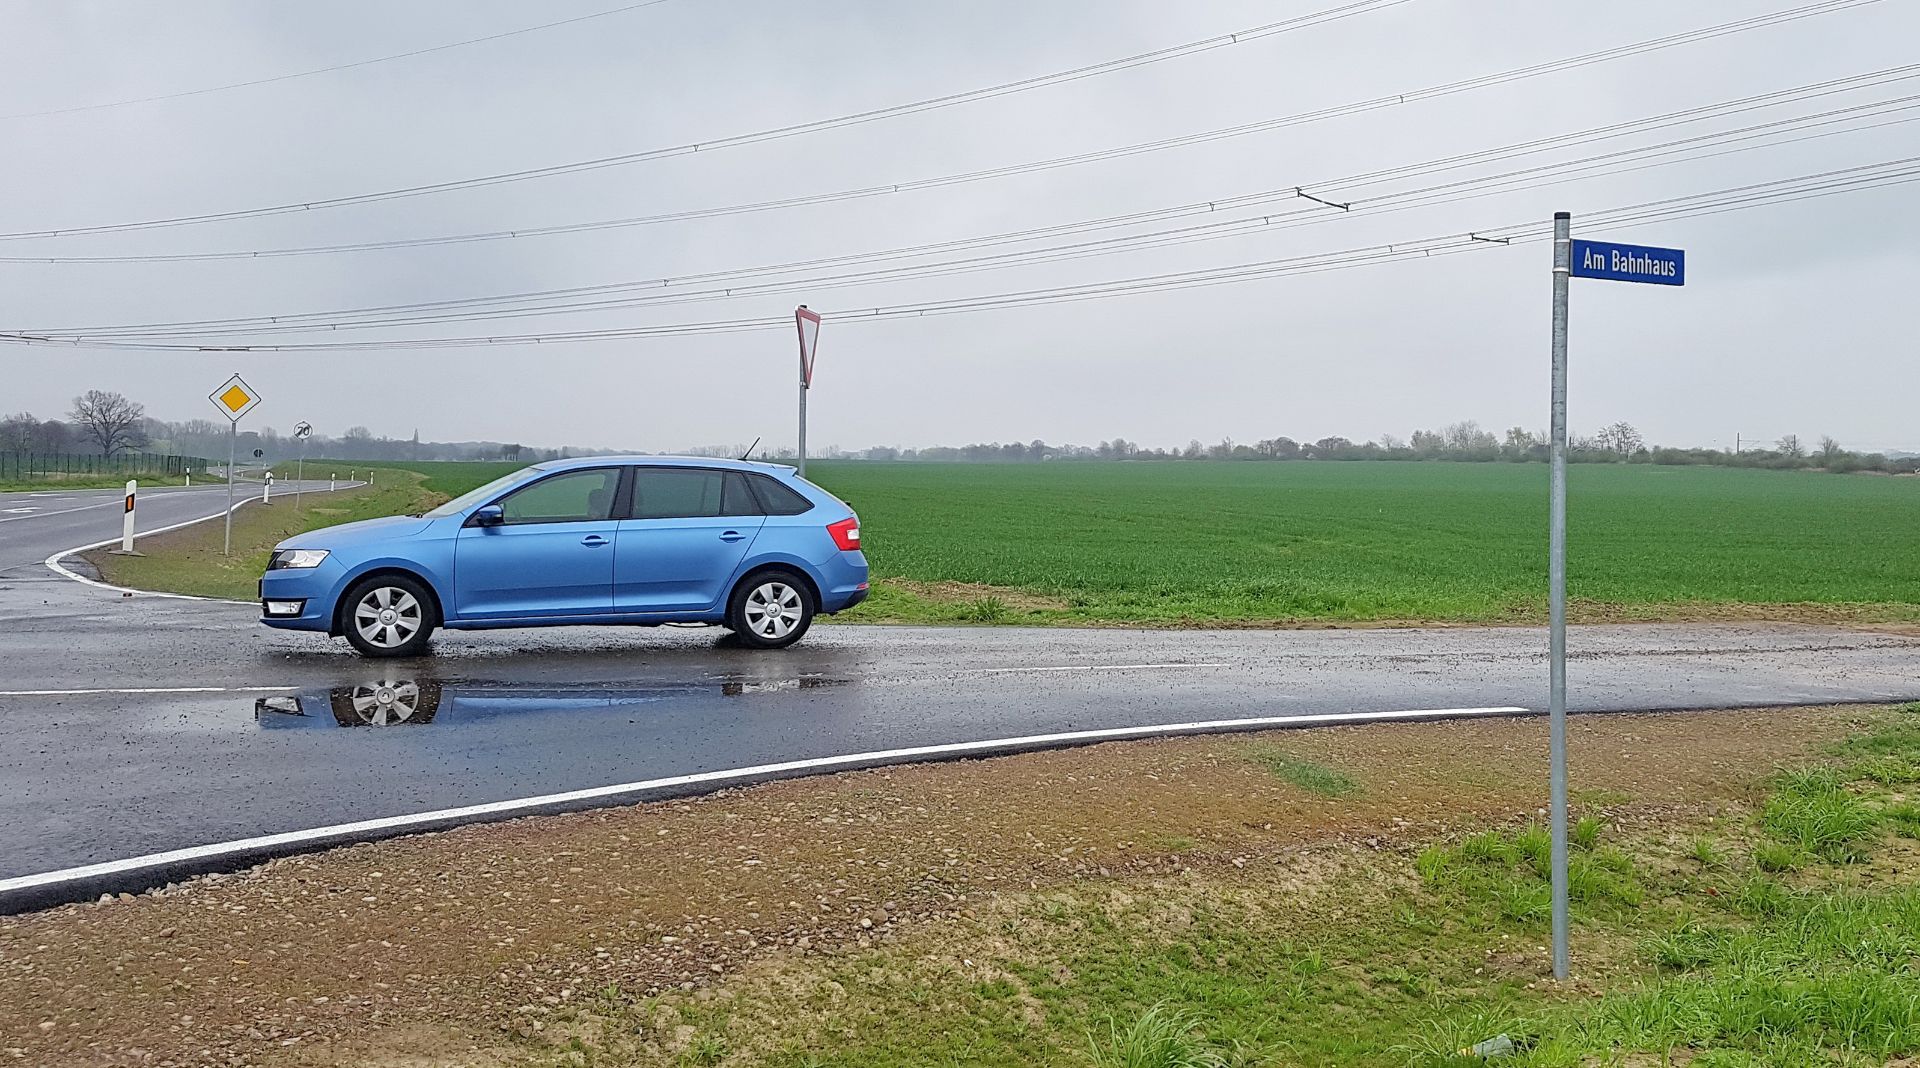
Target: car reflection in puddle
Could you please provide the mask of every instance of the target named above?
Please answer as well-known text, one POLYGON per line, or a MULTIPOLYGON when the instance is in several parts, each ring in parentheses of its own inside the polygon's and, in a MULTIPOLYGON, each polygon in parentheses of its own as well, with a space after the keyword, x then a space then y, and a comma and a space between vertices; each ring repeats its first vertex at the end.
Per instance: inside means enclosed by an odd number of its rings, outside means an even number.
POLYGON ((792 692, 844 685, 846 680, 813 675, 784 678, 720 678, 701 683, 680 685, 563 687, 510 685, 490 683, 447 683, 424 677, 380 677, 328 688, 315 688, 296 694, 257 698, 254 704, 255 720, 263 728, 424 726, 439 721, 471 721, 504 714, 621 708, 680 698, 716 695, 730 697, 792 692))

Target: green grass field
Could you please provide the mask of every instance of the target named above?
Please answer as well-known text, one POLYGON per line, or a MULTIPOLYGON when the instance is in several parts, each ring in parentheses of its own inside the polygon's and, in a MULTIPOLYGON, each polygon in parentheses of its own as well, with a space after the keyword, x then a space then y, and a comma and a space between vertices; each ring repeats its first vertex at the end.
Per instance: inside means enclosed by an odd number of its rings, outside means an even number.
MULTIPOLYGON (((841 619, 935 622, 1204 623, 1533 622, 1545 617, 1547 471, 1538 464, 1186 463, 914 464, 813 463, 809 474, 858 509, 878 584, 872 600, 841 619)), ((1569 589, 1578 619, 1781 618, 1860 621, 1920 620, 1920 479, 1693 467, 1574 465, 1570 477, 1569 589)), ((512 463, 376 464, 422 474, 421 491, 452 496, 516 468, 512 463)))
MULTIPOLYGON (((1542 464, 1338 463, 1027 464, 1023 465, 815 464, 811 475, 860 511, 868 555, 881 579, 973 584, 1037 595, 1052 603, 1024 604, 990 591, 943 601, 895 588, 874 598, 879 613, 1115 621, 1520 621, 1544 618, 1548 473, 1542 464)), ((1585 619, 1732 614, 1736 606, 1813 605, 1853 618, 1912 619, 1920 609, 1920 480, 1710 468, 1576 465, 1570 475, 1569 591, 1585 619)))

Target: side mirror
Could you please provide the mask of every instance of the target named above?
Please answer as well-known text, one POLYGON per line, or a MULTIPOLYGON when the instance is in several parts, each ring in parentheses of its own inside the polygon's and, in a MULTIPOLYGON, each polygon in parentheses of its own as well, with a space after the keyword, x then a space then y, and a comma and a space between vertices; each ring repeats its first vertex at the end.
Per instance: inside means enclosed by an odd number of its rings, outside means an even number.
POLYGON ((482 507, 473 512, 469 519, 469 525, 484 527, 501 525, 504 521, 504 513, 502 507, 496 504, 491 504, 482 507))

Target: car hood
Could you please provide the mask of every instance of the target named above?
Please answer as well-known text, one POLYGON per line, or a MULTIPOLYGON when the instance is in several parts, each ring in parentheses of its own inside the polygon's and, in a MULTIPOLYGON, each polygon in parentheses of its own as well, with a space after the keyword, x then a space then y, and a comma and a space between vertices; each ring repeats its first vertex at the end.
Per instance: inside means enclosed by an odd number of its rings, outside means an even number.
POLYGON ((410 516, 392 516, 352 522, 310 531, 282 541, 276 548, 299 548, 336 549, 351 545, 359 545, 413 536, 425 530, 436 521, 427 518, 410 516))

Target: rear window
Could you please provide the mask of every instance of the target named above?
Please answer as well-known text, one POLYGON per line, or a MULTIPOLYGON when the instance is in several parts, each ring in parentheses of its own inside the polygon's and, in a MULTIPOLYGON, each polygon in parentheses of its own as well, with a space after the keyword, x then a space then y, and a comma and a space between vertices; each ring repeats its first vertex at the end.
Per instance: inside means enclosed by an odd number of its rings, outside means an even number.
POLYGON ((751 480, 755 493, 759 496, 767 515, 797 515, 813 509, 814 504, 797 492, 766 475, 753 474, 748 476, 751 480))
POLYGON ((694 468, 641 467, 635 470, 630 517, 637 519, 712 517, 720 515, 723 480, 723 472, 694 468))

